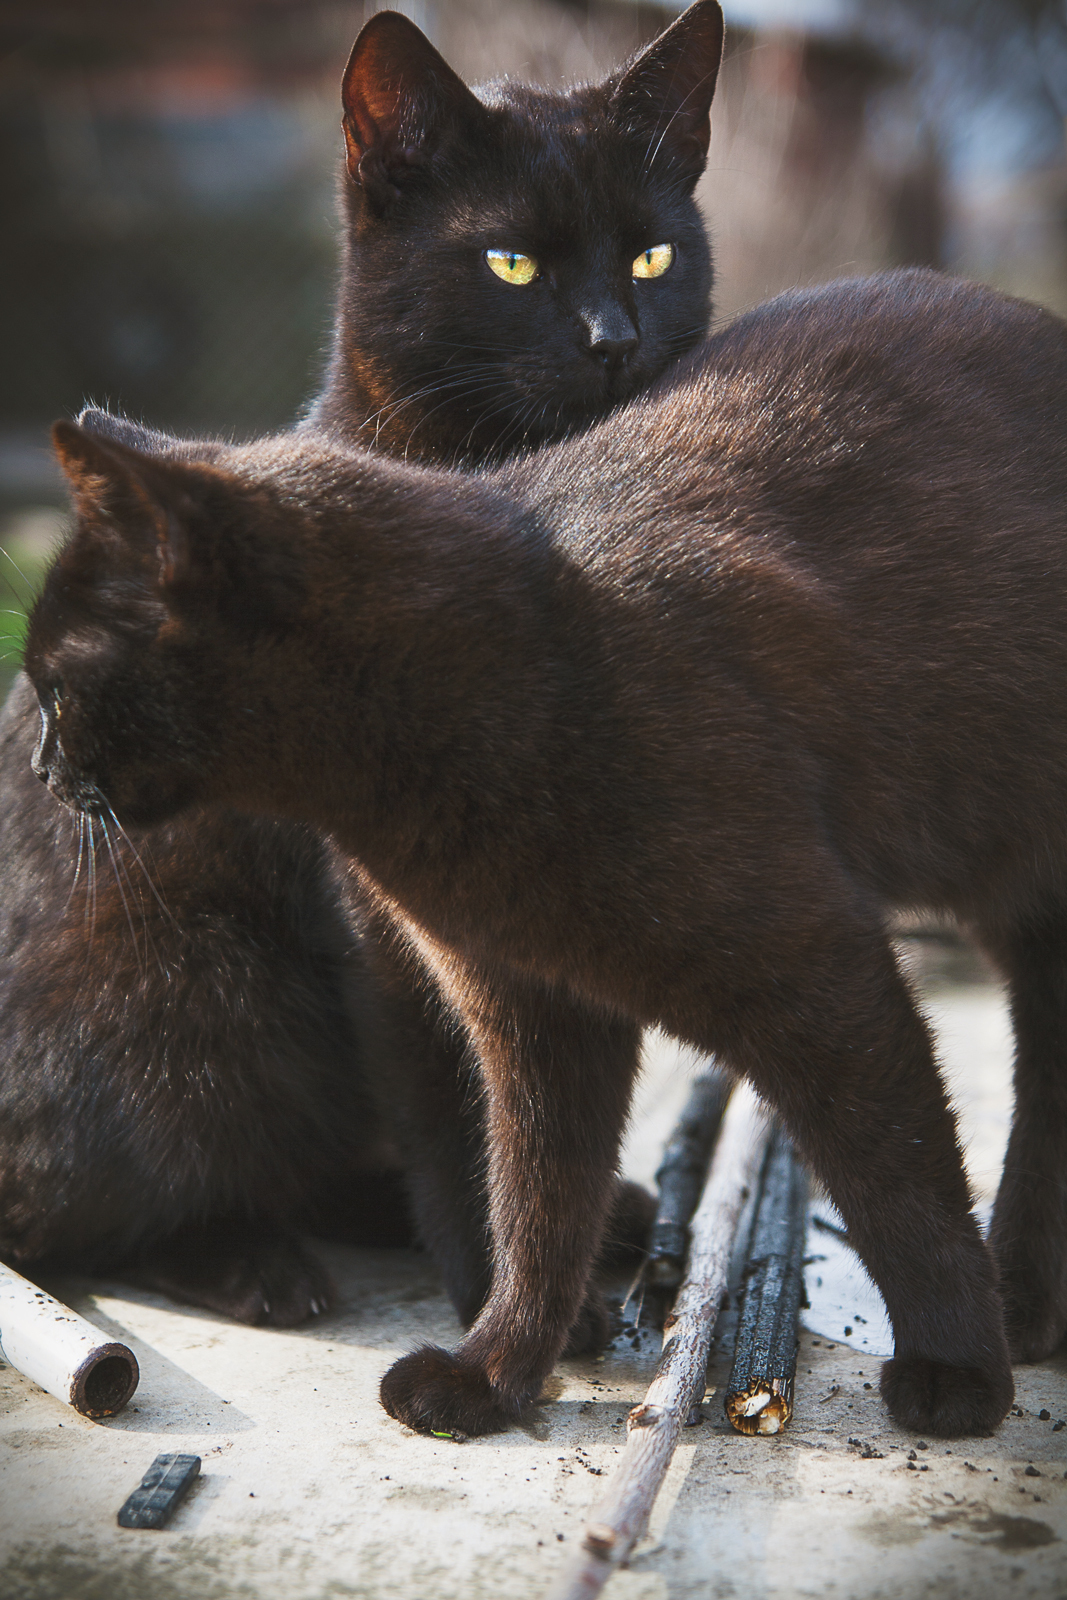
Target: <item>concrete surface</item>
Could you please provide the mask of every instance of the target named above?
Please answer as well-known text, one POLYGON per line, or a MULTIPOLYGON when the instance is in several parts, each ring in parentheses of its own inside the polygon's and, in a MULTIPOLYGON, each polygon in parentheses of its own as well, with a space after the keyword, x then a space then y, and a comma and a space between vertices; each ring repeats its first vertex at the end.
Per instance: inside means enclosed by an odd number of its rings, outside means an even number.
MULTIPOLYGON (((11 1370, 0 1371, 0 1600, 408 1600, 525 1600, 542 1595, 618 1458, 627 1408, 642 1396, 655 1362, 655 1341, 562 1365, 526 1425, 499 1437, 460 1445, 416 1437, 387 1419, 375 1400, 378 1379, 394 1356, 422 1338, 453 1342, 459 1330, 428 1262, 415 1254, 324 1249, 343 1292, 341 1310, 315 1327, 288 1333, 243 1328, 120 1285, 65 1278, 47 1286, 136 1351, 144 1376, 131 1410, 103 1425, 83 1421, 11 1370), (191 1451, 204 1457, 201 1482, 164 1532, 120 1531, 114 1515, 157 1452, 191 1451)), ((834 1235, 811 1228, 808 1327, 802 1338, 794 1422, 775 1439, 748 1439, 729 1432, 714 1396, 705 1403, 705 1424, 687 1430, 654 1514, 651 1536, 607 1589, 613 1600, 830 1596, 837 1600, 1067 1599, 1067 1427, 1067 1357, 1017 1371, 1017 1407, 993 1439, 953 1443, 916 1440, 891 1426, 877 1395, 880 1301, 834 1235)), ((926 942, 909 947, 957 1094, 976 1188, 987 1202, 995 1185, 1008 1105, 1008 1030, 999 991, 951 952, 926 942)), ((629 1173, 649 1180, 693 1066, 663 1041, 652 1041, 626 1164, 629 1173)), ((709 1381, 724 1385, 731 1353, 715 1355, 709 1381)))

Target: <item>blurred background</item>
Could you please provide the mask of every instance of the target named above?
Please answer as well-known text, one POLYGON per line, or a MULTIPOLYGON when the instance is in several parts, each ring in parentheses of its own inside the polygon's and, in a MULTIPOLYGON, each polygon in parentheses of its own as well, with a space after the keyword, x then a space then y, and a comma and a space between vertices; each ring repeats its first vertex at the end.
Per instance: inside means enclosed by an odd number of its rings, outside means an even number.
MULTIPOLYGON (((91 399, 168 429, 247 435, 286 423, 313 392, 327 342, 334 271, 340 74, 359 26, 380 6, 355 0, 0 0, 0 540, 8 554, 6 671, 14 668, 27 589, 62 525, 63 492, 46 448, 47 424, 91 399)), ((728 49, 714 108, 710 162, 700 190, 717 260, 716 314, 723 318, 787 286, 915 262, 979 278, 1067 313, 1067 0, 727 0, 728 49)), ((546 84, 599 77, 666 25, 682 6, 603 0, 411 0, 399 5, 471 83, 506 73, 546 84)))

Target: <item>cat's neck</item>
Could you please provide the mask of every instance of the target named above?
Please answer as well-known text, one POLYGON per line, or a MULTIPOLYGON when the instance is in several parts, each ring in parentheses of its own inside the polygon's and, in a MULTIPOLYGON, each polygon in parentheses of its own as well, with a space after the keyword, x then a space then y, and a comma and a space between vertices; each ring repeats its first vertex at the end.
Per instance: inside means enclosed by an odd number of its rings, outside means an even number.
POLYGON ((398 391, 395 375, 386 361, 376 359, 370 348, 366 324, 360 325, 354 306, 356 291, 353 268, 349 264, 350 252, 346 252, 342 281, 344 286, 337 311, 331 352, 323 388, 308 413, 307 426, 361 448, 432 464, 446 460, 450 452, 439 445, 437 432, 418 429, 423 416, 423 404, 398 391))
MULTIPOLYGON (((395 308, 375 293, 363 293, 363 274, 374 269, 362 236, 373 224, 364 216, 361 201, 348 193, 348 224, 342 245, 339 287, 330 355, 322 388, 306 415, 305 427, 325 433, 337 442, 423 465, 472 466, 503 458, 508 451, 500 448, 499 430, 490 416, 474 427, 457 393, 454 376, 431 363, 428 367, 419 340, 409 349, 397 333, 395 308)), ((517 441, 509 435, 512 450, 517 441)))
POLYGON ((278 809, 332 833, 378 877, 402 889, 464 872, 463 860, 502 816, 516 827, 558 758, 558 710, 564 690, 569 608, 558 605, 563 560, 530 513, 483 480, 410 470, 375 459, 359 471, 358 498, 338 483, 305 508, 313 532, 304 545, 307 599, 289 645, 294 659, 264 656, 263 674, 242 677, 241 699, 258 710, 254 737, 235 759, 225 799, 257 809, 278 809))

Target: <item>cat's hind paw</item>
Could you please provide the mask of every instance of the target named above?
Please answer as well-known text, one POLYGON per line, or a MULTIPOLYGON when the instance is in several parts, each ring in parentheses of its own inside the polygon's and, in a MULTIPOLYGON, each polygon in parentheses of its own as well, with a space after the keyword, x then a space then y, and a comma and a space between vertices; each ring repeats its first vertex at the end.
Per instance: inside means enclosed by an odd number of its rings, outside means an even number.
POLYGON ((322 1264, 296 1240, 280 1236, 214 1233, 205 1228, 202 1233, 191 1231, 163 1244, 144 1262, 136 1275, 138 1281, 188 1304, 197 1305, 246 1324, 284 1328, 297 1326, 331 1309, 337 1296, 330 1275, 322 1264))
POLYGON ((882 1396, 896 1423, 912 1431, 943 1437, 977 1436, 991 1434, 1006 1415, 1014 1396, 1014 1386, 1007 1361, 990 1370, 958 1367, 914 1355, 892 1359, 883 1365, 880 1386, 882 1396))
POLYGON ((483 1368, 441 1348, 427 1345, 398 1360, 385 1374, 380 1385, 380 1401, 389 1415, 418 1432, 460 1440, 473 1436, 502 1431, 517 1420, 521 1408, 492 1387, 483 1368))

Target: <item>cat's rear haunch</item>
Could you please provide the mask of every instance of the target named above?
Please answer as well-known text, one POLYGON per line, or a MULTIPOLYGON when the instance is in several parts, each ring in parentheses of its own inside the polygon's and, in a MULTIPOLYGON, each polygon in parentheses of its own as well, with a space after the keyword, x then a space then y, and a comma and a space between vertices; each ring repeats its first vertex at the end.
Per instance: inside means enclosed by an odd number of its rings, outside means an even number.
POLYGON ((115 447, 67 424, 55 431, 80 518, 31 619, 26 658, 42 712, 36 772, 74 811, 147 826, 197 802, 256 807, 322 826, 359 862, 366 889, 471 1032, 486 1097, 494 1276, 487 1304, 455 1354, 426 1348, 397 1362, 382 1382, 386 1408, 416 1428, 469 1433, 505 1426, 536 1393, 582 1311, 644 1027, 653 1023, 721 1058, 774 1104, 836 1203, 887 1304, 897 1340, 881 1389, 899 1422, 941 1436, 993 1429, 1013 1397, 1007 1338, 1023 1360, 1047 1355, 1067 1328, 1067 1080, 1061 1059, 1067 1023, 1067 327, 1044 312, 930 274, 906 273, 784 297, 725 330, 672 382, 575 440, 476 478, 429 472, 307 439, 207 451, 202 465, 115 447), (997 1268, 974 1219, 953 1121, 924 1022, 896 965, 886 929, 894 906, 950 910, 975 930, 1009 978, 1017 1040, 1017 1110, 991 1233, 997 1268))
MULTIPOLYGON (((0 1256, 25 1262, 46 1257, 100 1270, 135 1265, 154 1285, 245 1320, 296 1323, 330 1301, 327 1275, 291 1234, 298 1227, 386 1244, 405 1237, 407 1200, 463 1317, 475 1315, 488 1285, 480 1113, 461 1036, 440 1026, 434 998, 410 976, 405 957, 324 839, 300 826, 208 808, 154 831, 133 849, 106 816, 75 830, 28 771, 38 716, 26 681, 16 685, 0 724, 0 1256)), ((601 84, 555 93, 507 83, 473 94, 405 17, 381 12, 361 32, 344 76, 343 255, 335 343, 316 425, 382 450, 438 461, 482 461, 569 431, 645 386, 706 329, 710 256, 692 191, 707 154, 708 112, 722 45, 722 16, 714 0, 700 0, 647 49, 601 84)), ((96 431, 181 458, 189 450, 119 419, 91 413, 96 431)), ((632 1241, 640 1232, 638 1196, 623 1188, 616 1232, 632 1241)), ((253 611, 257 583, 249 576, 241 606, 253 611)))

